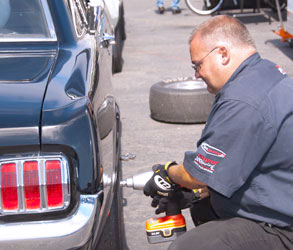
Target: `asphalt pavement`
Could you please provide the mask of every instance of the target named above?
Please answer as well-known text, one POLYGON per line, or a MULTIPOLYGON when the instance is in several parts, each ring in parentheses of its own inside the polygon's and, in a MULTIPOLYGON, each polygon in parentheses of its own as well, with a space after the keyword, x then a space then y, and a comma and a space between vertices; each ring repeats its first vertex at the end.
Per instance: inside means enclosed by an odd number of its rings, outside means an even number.
MULTIPOLYGON (((131 153, 136 155, 136 159, 122 162, 123 177, 126 178, 138 173, 151 170, 151 166, 157 163, 164 163, 170 160, 182 161, 186 150, 196 150, 196 143, 199 138, 204 125, 184 125, 163 123, 152 120, 150 116, 149 103, 149 90, 153 84, 162 80, 182 77, 193 76, 194 72, 191 67, 188 43, 189 36, 194 27, 210 17, 193 14, 181 0, 182 14, 173 15, 170 8, 171 0, 166 0, 165 5, 167 9, 164 15, 159 15, 156 10, 155 1, 145 0, 124 0, 127 39, 123 50, 124 64, 123 72, 113 75, 113 82, 117 100, 120 107, 123 133, 122 134, 122 154, 131 153)), ((154 210, 150 205, 151 199, 144 196, 142 192, 124 188, 123 192, 124 202, 124 217, 127 246, 128 250, 161 250, 166 249, 170 243, 148 244, 145 229, 145 220, 155 216, 154 210)), ((241 20, 246 24, 254 39, 260 55, 275 62, 286 71, 289 76, 293 77, 293 49, 286 43, 282 43, 280 38, 271 31, 278 28, 279 22, 271 17, 271 24, 266 16, 258 16, 256 17, 242 17, 241 20)), ((187 222, 187 229, 192 229, 193 225, 188 211, 183 212, 187 222)), ((285 28, 288 23, 284 22, 285 28)))

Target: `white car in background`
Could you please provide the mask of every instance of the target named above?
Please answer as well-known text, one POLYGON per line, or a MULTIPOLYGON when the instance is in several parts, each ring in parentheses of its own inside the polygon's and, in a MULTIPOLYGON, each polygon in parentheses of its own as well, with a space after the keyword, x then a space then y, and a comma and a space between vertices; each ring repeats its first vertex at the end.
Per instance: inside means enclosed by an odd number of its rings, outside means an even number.
POLYGON ((126 38, 125 27, 124 14, 123 1, 121 0, 104 0, 110 15, 113 26, 114 24, 115 30, 115 44, 113 47, 113 58, 112 69, 113 73, 121 72, 122 71, 123 63, 122 53, 124 42, 126 38))

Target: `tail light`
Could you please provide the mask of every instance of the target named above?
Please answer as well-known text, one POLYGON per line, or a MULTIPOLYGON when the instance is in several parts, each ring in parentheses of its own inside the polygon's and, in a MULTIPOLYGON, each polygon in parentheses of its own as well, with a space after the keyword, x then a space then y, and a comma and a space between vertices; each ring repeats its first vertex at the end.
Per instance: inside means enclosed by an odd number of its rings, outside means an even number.
POLYGON ((4 210, 14 210, 18 209, 19 205, 18 202, 17 185, 16 164, 14 163, 6 163, 8 164, 3 164, 1 168, 1 184, 2 198, 2 202, 4 210))
POLYGON ((70 189, 69 166, 65 157, 61 156, 52 157, 52 156, 32 158, 25 158, 13 160, 6 160, 0 161, 0 214, 36 213, 67 209, 70 202, 70 189))
POLYGON ((47 163, 46 161, 46 166, 47 194, 47 199, 48 207, 57 207, 62 205, 63 199, 62 185, 61 176, 61 170, 59 161, 48 161, 47 163))
POLYGON ((25 161, 23 165, 23 169, 24 189, 24 197, 25 207, 28 209, 40 209, 41 207, 41 199, 40 192, 38 166, 38 162, 36 161, 25 161))

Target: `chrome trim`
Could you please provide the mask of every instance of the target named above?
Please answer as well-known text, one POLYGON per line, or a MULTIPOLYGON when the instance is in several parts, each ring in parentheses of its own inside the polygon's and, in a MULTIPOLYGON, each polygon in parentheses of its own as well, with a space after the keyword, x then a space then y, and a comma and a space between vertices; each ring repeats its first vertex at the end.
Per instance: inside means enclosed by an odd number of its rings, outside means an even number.
MULTIPOLYGON (((17 214, 24 214, 39 213, 53 211, 57 211, 66 209, 70 204, 70 177, 68 161, 64 155, 57 155, 39 155, 27 157, 9 158, 4 159, 0 159, 0 174, 2 165, 2 164, 15 163, 17 168, 16 175, 17 173, 17 184, 18 196, 19 208, 16 210, 4 210, 2 204, 2 196, 0 202, 0 217, 6 215, 17 214), (38 163, 39 173, 39 181, 40 191, 41 205, 40 209, 26 209, 25 206, 24 192, 23 169, 23 164, 28 161, 35 161, 38 163), (50 161, 52 160, 56 160, 60 162, 61 168, 61 178, 63 194, 63 205, 58 207, 51 208, 47 206, 47 195, 45 185, 46 187, 45 165, 46 161, 50 161)), ((0 192, 1 190, 1 179, 0 180, 0 192)), ((1 173, 0 177, 1 178, 1 173)))
POLYGON ((41 2, 43 7, 44 15, 45 13, 46 20, 49 30, 51 37, 52 40, 53 38, 53 41, 57 41, 57 37, 56 35, 54 26, 52 18, 50 12, 47 2, 47 0, 41 0, 41 2))
POLYGON ((87 19, 86 17, 86 13, 85 15, 84 10, 81 5, 80 1, 76 0, 74 0, 76 4, 77 8, 80 13, 81 19, 82 17, 82 21, 87 27, 88 25, 87 19))
MULTIPOLYGON (((17 161, 16 164, 17 181, 18 199, 19 211, 24 211, 25 209, 24 200, 25 202, 24 188, 23 190, 24 185, 23 172, 23 162, 19 161, 17 161)), ((1 189, 1 185, 0 183, 0 187, 1 189)), ((1 166, 0 168, 1 170, 1 166)))
MULTIPOLYGON (((41 205, 41 209, 46 209, 47 207, 47 198, 45 184, 45 171, 44 167, 40 167, 39 165, 39 175, 40 189, 41 205)), ((41 160, 40 163, 41 166, 44 166, 45 164, 45 160, 41 160)))
POLYGON ((74 249, 85 245, 91 236, 93 226, 97 223, 96 219, 96 215, 98 215, 100 210, 100 201, 102 198, 102 191, 94 195, 80 195, 80 202, 78 207, 74 214, 67 218, 58 220, 32 222, 10 223, 0 225, 0 243, 1 249, 13 249, 24 250, 28 249, 33 250, 50 250, 54 249, 55 250, 74 249))
POLYGON ((75 0, 69 0, 70 9, 73 23, 75 32, 78 38, 80 38, 84 36, 86 34, 87 28, 88 23, 87 23, 84 11, 83 10, 79 3, 75 0), (84 26, 80 35, 77 31, 77 23, 75 13, 75 8, 77 8, 78 13, 81 18, 82 22, 84 25, 84 26), (86 22, 85 24, 84 20, 84 17, 86 22))
POLYGON ((46 56, 50 57, 54 57, 56 53, 56 50, 49 50, 45 49, 47 50, 10 50, 0 51, 0 56, 3 57, 40 57, 46 56))
POLYGON ((29 37, 27 38, 23 37, 25 38, 20 38, 4 37, 6 38, 2 37, 0 38, 0 42, 12 42, 10 43, 17 42, 55 42, 57 41, 57 37, 56 39, 54 38, 29 38, 29 37))

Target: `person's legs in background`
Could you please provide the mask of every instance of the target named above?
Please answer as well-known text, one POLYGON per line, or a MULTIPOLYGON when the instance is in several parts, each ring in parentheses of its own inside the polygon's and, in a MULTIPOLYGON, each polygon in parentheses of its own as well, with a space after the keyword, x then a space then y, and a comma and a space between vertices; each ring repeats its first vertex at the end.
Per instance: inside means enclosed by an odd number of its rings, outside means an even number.
POLYGON ((179 6, 180 0, 172 0, 172 13, 175 14, 181 13, 181 10, 179 6))
POLYGON ((162 14, 163 14, 165 10, 164 5, 164 1, 162 0, 157 0, 157 3, 156 4, 158 8, 159 13, 162 14))

